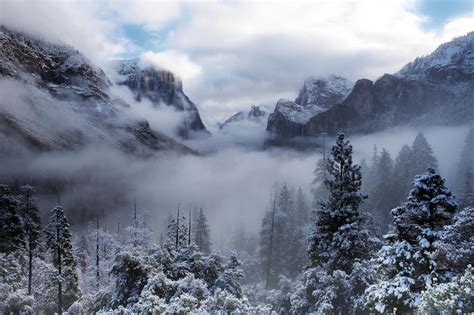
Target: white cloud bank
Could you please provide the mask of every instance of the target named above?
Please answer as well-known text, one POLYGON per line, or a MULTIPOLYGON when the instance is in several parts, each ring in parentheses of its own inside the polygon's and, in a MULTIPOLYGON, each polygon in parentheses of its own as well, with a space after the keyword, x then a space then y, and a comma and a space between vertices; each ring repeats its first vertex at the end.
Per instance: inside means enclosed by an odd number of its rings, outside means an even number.
POLYGON ((202 70, 200 66, 192 62, 187 55, 173 50, 167 50, 169 51, 157 52, 147 51, 141 55, 141 61, 146 63, 150 63, 155 66, 160 67, 167 69, 176 74, 182 79, 184 80, 193 78, 201 74, 202 70))

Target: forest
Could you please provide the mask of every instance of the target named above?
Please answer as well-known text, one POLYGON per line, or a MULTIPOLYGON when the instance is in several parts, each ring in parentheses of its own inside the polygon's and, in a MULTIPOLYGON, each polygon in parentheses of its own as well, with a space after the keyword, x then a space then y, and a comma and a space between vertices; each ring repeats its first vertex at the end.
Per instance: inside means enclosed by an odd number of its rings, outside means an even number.
POLYGON ((338 134, 332 147, 315 165, 311 200, 301 187, 292 187, 285 183, 275 183, 258 235, 247 234, 244 226, 237 227, 231 238, 230 251, 224 251, 221 244, 213 244, 206 209, 200 208, 187 212, 178 205, 168 218, 166 233, 157 235, 149 220, 149 214, 134 203, 127 224, 117 221, 116 227, 107 229, 99 215, 85 227, 72 229, 68 220, 68 213, 58 196, 57 205, 49 211, 48 219, 43 222, 37 198, 38 188, 25 183, 4 184, 0 186, 0 280, 0 311, 4 314, 62 313, 75 314, 241 313, 264 314, 454 314, 474 312, 474 250, 474 126, 466 134, 458 165, 456 187, 446 187, 444 178, 437 172, 438 163, 423 132, 418 134, 411 145, 404 145, 394 160, 385 148, 375 148, 370 161, 353 162, 353 148, 344 134, 338 134))

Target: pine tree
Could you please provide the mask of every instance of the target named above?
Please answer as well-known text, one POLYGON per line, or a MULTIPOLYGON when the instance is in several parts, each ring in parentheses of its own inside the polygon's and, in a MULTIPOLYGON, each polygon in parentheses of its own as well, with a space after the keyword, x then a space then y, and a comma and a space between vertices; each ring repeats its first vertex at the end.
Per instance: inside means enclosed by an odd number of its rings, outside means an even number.
POLYGON ((459 206, 461 209, 467 207, 474 207, 474 175, 470 166, 468 166, 466 170, 464 181, 459 201, 459 206))
POLYGON ((377 185, 377 180, 378 178, 377 173, 377 169, 379 164, 380 156, 378 149, 376 145, 374 145, 373 152, 372 156, 370 160, 370 165, 367 169, 367 173, 364 182, 365 191, 370 192, 374 191, 377 185))
POLYGON ((210 229, 207 220, 207 218, 202 208, 200 208, 196 221, 195 226, 194 239, 194 243, 196 244, 200 251, 207 255, 211 250, 210 229))
POLYGON ((82 234, 81 237, 76 245, 77 246, 74 246, 79 266, 82 274, 85 275, 88 270, 90 252, 89 249, 89 243, 85 234, 82 234))
POLYGON ((459 163, 458 161, 457 182, 458 184, 455 191, 462 191, 465 178, 465 173, 468 168, 471 168, 471 171, 474 171, 474 125, 470 127, 465 137, 464 145, 461 151, 460 158, 459 163))
POLYGON ((373 213, 374 219, 378 226, 384 231, 388 229, 388 226, 391 222, 390 209, 396 206, 398 202, 394 193, 393 193, 395 186, 393 181, 394 173, 393 161, 387 150, 383 149, 375 162, 378 163, 372 166, 374 181, 372 188, 369 192, 369 198, 367 204, 368 211, 373 213))
POLYGON ((168 239, 167 240, 168 245, 173 246, 176 250, 181 248, 187 245, 188 229, 186 218, 180 214, 180 209, 178 204, 178 208, 176 218, 170 216, 168 225, 167 230, 168 228, 167 235, 168 239))
POLYGON ((260 234, 259 252, 262 270, 265 275, 266 288, 268 288, 276 286, 279 273, 280 259, 277 246, 278 246, 278 241, 277 236, 282 229, 283 223, 287 216, 277 210, 277 202, 276 191, 273 199, 271 209, 265 212, 261 227, 260 234))
POLYGON ((367 306, 373 310, 382 313, 406 313, 411 312, 416 308, 420 294, 435 278, 439 280, 444 276, 438 272, 436 262, 433 258, 436 243, 441 239, 444 227, 450 224, 453 214, 456 210, 457 205, 451 192, 445 187, 443 178, 433 169, 429 168, 423 175, 416 176, 406 204, 392 210, 392 214, 394 222, 394 231, 384 237, 389 243, 384 246, 376 257, 375 262, 381 278, 379 282, 371 286, 367 291, 367 306))
POLYGON ((24 227, 21 218, 18 213, 18 200, 13 195, 8 185, 0 185, 0 252, 8 254, 19 250, 25 247, 24 234, 24 227))
POLYGON ((412 145, 411 150, 411 156, 410 160, 411 166, 411 178, 419 174, 423 174, 428 168, 437 169, 438 165, 431 146, 428 142, 423 133, 420 132, 416 137, 412 145))
POLYGON ((314 178, 312 182, 312 189, 311 191, 313 195, 313 206, 317 206, 320 199, 326 197, 328 193, 327 189, 324 183, 326 178, 326 168, 325 170, 326 160, 325 155, 316 162, 316 166, 314 172, 313 171, 314 178))
POLYGON ((57 273, 56 282, 57 280, 58 309, 58 313, 62 314, 63 308, 67 309, 75 301, 80 297, 80 291, 78 285, 78 277, 76 271, 76 262, 73 255, 71 240, 71 234, 69 230, 69 225, 67 217, 65 216, 63 207, 58 205, 52 209, 45 232, 47 249, 50 251, 57 273), (63 282, 65 286, 63 288, 63 282))
POLYGON ((21 190, 23 194, 21 200, 20 213, 23 220, 23 226, 25 234, 26 249, 28 254, 28 294, 31 294, 32 290, 33 266, 33 260, 35 256, 41 234, 41 218, 38 207, 36 205, 34 196, 36 189, 29 185, 21 186, 21 190))
POLYGON ((377 245, 376 240, 366 225, 366 220, 359 210, 365 196, 359 192, 361 185, 361 175, 359 166, 352 164, 352 147, 342 134, 338 134, 336 144, 332 147, 331 156, 327 162, 326 168, 328 177, 325 183, 329 193, 329 197, 321 202, 321 208, 316 210, 315 216, 310 238, 309 253, 311 264, 315 267, 320 266, 329 272, 340 270, 350 273, 352 269, 352 264, 358 259, 368 259, 377 245))
POLYGON ((229 259, 227 263, 224 267, 224 270, 218 278, 215 283, 215 288, 220 288, 232 294, 236 297, 240 299, 243 295, 242 293, 242 289, 240 285, 240 281, 243 276, 243 272, 241 268, 241 262, 238 260, 236 252, 231 252, 229 259))
POLYGON ((308 202, 306 196, 301 187, 299 187, 296 195, 295 208, 295 217, 297 226, 303 228, 308 224, 309 214, 309 209, 308 202))
POLYGON ((434 258, 437 264, 437 269, 445 272, 448 277, 452 274, 462 274, 467 266, 474 261, 474 251, 472 250, 474 247, 474 207, 467 207, 457 212, 451 225, 445 227, 441 240, 435 244, 436 250, 433 258, 434 258))
POLYGON ((99 228, 99 218, 97 215, 96 222, 96 249, 95 253, 96 259, 95 266, 96 264, 96 287, 98 291, 100 288, 100 252, 99 254, 100 248, 99 228))
POLYGON ((395 185, 393 193, 398 203, 400 203, 404 200, 408 193, 411 187, 413 178, 417 174, 412 174, 412 150, 408 145, 404 145, 401 149, 395 161, 394 166, 394 172, 393 176, 395 185))

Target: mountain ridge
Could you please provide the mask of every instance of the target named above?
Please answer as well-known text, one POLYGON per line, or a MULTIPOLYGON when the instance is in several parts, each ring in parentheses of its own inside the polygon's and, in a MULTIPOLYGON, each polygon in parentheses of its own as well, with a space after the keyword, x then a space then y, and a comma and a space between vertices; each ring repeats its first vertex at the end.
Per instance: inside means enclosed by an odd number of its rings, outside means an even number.
MULTIPOLYGON (((332 135, 340 131, 351 133, 369 133, 385 129, 390 127, 413 124, 423 124, 427 125, 436 124, 448 125, 464 123, 474 121, 474 46, 474 31, 441 45, 429 55, 417 58, 403 67, 396 74, 385 74, 376 80, 361 79, 357 81, 351 91, 343 100, 303 121, 299 124, 292 124, 290 119, 274 118, 281 112, 280 105, 281 100, 277 102, 274 113, 270 115, 267 128, 274 140, 283 139, 287 140, 298 136, 309 137, 316 137, 324 133, 332 135)), ((299 108, 295 107, 287 116, 297 113, 299 108)))
POLYGON ((2 141, 12 141, 8 139, 22 139, 22 144, 33 150, 60 150, 65 149, 74 150, 89 144, 111 145, 117 147, 123 151, 141 155, 150 155, 154 152, 163 150, 181 153, 196 153, 192 149, 159 132, 151 129, 147 121, 134 119, 125 114, 130 105, 110 92, 111 82, 102 69, 95 66, 77 50, 70 46, 48 42, 33 36, 0 26, 0 81, 4 90, 0 105, 0 118, 4 127, 0 129, 0 137, 2 141), (64 125, 63 120, 69 123, 64 125), (6 97, 7 92, 10 97, 6 97))

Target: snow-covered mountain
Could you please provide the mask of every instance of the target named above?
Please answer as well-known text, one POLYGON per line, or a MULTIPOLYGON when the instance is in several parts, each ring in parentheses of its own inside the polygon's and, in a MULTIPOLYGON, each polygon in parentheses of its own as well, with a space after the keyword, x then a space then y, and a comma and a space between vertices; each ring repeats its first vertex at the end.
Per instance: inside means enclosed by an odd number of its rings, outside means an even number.
POLYGON ((396 75, 400 77, 403 77, 415 80, 426 80, 435 83, 458 80, 462 78, 466 79, 474 74, 474 32, 468 33, 468 35, 456 38, 450 42, 440 45, 434 52, 427 56, 417 58, 402 68, 396 75))
POLYGON ((249 111, 240 111, 234 114, 222 123, 218 123, 218 127, 222 130, 239 122, 246 121, 253 122, 259 124, 265 124, 268 116, 266 108, 260 106, 252 105, 249 111))
POLYGON ((441 45, 430 55, 417 58, 395 74, 385 74, 374 82, 366 79, 359 79, 347 96, 313 115, 308 114, 297 104, 287 101, 279 101, 274 112, 269 118, 267 130, 272 132, 276 137, 288 139, 299 135, 304 136, 317 136, 323 133, 334 134, 340 131, 356 133, 367 133, 398 125, 421 124, 430 125, 434 124, 443 125, 460 124, 474 121, 474 31, 464 36, 456 38, 450 42, 441 45))
POLYGON ((313 117, 329 109, 335 104, 341 102, 351 91, 353 83, 346 79, 339 76, 332 75, 327 77, 311 77, 305 80, 304 84, 294 102, 289 100, 281 99, 277 102, 273 113, 269 115, 267 130, 279 136, 291 138, 291 137, 298 136, 303 134, 303 126, 313 117))
POLYGON ((191 137, 193 133, 198 132, 208 133, 201 119, 198 109, 183 91, 183 85, 181 79, 171 72, 167 70, 158 68, 152 65, 144 64, 137 59, 125 60, 115 62, 116 69, 121 76, 116 83, 128 86, 134 94, 136 99, 139 101, 143 98, 149 99, 156 108, 163 105, 172 107, 177 111, 186 113, 185 121, 179 128, 178 132, 183 138, 187 138, 191 137))
POLYGON ((146 120, 137 121, 126 114, 126 110, 130 105, 110 92, 111 82, 102 70, 95 66, 73 47, 52 43, 0 26, 0 89, 2 97, 0 99, 0 142, 4 150, 22 145, 27 148, 39 150, 74 149, 93 143, 113 146, 125 151, 140 154, 149 154, 158 150, 169 150, 191 154, 192 150, 169 137, 152 129, 146 120))

